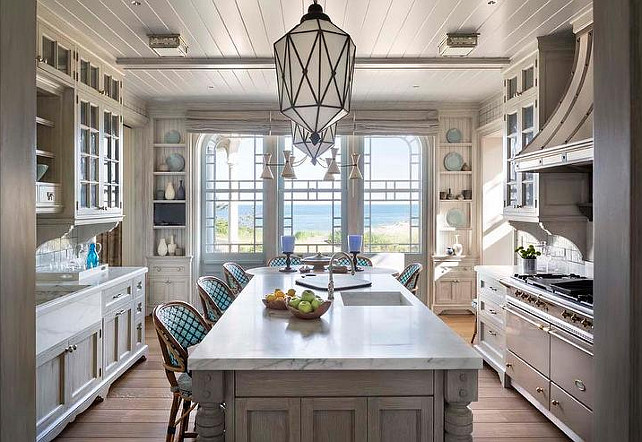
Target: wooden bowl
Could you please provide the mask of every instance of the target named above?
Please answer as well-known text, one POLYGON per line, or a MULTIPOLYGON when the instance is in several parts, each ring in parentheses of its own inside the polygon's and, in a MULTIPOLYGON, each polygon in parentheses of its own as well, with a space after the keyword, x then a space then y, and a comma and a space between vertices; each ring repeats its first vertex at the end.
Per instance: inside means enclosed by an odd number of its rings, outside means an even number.
POLYGON ((317 309, 311 312, 307 313, 300 312, 299 310, 289 305, 289 298, 287 298, 286 305, 291 314, 298 318, 303 319, 318 319, 324 314, 328 311, 333 301, 328 300, 324 301, 317 309))
POLYGON ((262 298, 262 301, 266 308, 270 309, 279 310, 286 310, 287 308, 286 304, 288 303, 287 298, 278 298, 273 301, 268 301, 264 298, 262 298))

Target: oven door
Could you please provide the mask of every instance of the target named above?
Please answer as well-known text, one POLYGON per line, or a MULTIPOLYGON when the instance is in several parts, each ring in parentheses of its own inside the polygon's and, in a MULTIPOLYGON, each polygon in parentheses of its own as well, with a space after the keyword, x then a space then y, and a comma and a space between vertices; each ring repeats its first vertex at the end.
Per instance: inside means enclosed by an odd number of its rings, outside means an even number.
POLYGON ((593 345, 563 330, 554 327, 550 332, 551 338, 551 368, 550 379, 587 407, 593 410, 593 396, 595 387, 594 380, 593 345))
POLYGON ((549 337, 550 324, 543 320, 512 304, 506 305, 506 342, 507 348, 545 376, 549 377, 550 361, 550 335, 549 337))

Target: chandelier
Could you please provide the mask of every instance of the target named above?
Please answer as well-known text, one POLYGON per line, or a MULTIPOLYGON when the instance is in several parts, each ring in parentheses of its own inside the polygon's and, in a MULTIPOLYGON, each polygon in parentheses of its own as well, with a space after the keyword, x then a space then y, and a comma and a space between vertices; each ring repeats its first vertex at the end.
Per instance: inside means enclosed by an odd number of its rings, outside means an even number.
POLYGON ((316 166, 318 158, 335 144, 336 128, 336 123, 321 131, 320 138, 317 143, 313 143, 311 139, 311 133, 301 126, 294 122, 292 122, 292 145, 297 148, 305 154, 309 156, 312 164, 316 166))
MULTIPOLYGON (((326 172, 323 179, 325 181, 334 181, 336 176, 340 175, 342 168, 350 168, 350 173, 348 177, 351 180, 362 179, 363 177, 360 171, 359 166, 360 154, 354 153, 350 155, 351 161, 347 164, 338 164, 337 159, 338 149, 335 147, 330 148, 331 156, 325 159, 326 164, 325 166, 320 162, 321 166, 326 168, 326 172)), ((270 167, 278 166, 282 167, 281 177, 287 179, 297 179, 294 168, 304 163, 306 159, 305 157, 301 160, 297 162, 295 157, 289 149, 283 150, 284 159, 284 163, 271 163, 272 153, 263 153, 263 169, 260 177, 265 180, 270 180, 274 179, 274 175, 270 167)))
POLYGON ((314 0, 307 13, 301 18, 301 22, 280 39, 274 43, 280 111, 286 116, 309 133, 309 141, 315 146, 322 140, 323 132, 349 113, 354 68, 355 46, 350 36, 332 23, 319 4, 314 0))

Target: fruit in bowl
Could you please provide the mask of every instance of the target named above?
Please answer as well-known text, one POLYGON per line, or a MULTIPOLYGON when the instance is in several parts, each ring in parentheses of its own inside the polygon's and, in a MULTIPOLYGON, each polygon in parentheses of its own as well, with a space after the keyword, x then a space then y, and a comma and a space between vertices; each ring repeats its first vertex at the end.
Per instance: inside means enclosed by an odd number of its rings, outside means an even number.
POLYGON ((294 296, 288 297, 287 305, 287 309, 295 316, 302 319, 317 319, 325 313, 326 313, 331 305, 331 301, 322 299, 321 297, 316 296, 312 290, 304 290, 300 297, 294 296))
MULTIPOLYGON (((280 289, 275 289, 274 292, 266 294, 261 300, 268 309, 285 310, 287 309, 286 305, 287 301, 286 294, 280 289)), ((291 289, 287 292, 294 294, 296 293, 291 289)))

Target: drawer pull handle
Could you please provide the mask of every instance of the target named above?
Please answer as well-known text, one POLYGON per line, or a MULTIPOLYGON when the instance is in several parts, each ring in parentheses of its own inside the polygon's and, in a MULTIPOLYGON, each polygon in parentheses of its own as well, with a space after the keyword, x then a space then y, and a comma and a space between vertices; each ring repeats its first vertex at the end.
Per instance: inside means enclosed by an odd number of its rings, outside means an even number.
POLYGON ((560 404, 559 401, 555 400, 552 400, 551 403, 551 405, 556 406, 558 406, 560 404))
POLYGON ((489 287, 493 292, 497 292, 497 288, 491 286, 489 287))
POLYGON ((137 312, 142 312, 142 303, 138 303, 137 308, 137 312))
POLYGON ((497 336, 497 333, 491 330, 488 330, 489 334, 492 336, 497 336))
POLYGON ((123 315, 126 311, 127 310, 123 309, 115 313, 115 316, 119 316, 123 315))
POLYGON ((493 315, 496 315, 497 313, 498 312, 493 309, 489 309, 488 312, 493 315))
POLYGON ((53 200, 55 195, 54 194, 53 192, 47 192, 47 199, 48 201, 52 201, 53 200))
POLYGON ((140 290, 142 289, 142 283, 140 280, 137 284, 137 289, 140 290))
POLYGON ((582 391, 586 391, 586 389, 585 385, 582 380, 578 379, 577 378, 574 382, 575 385, 578 390, 582 391))
POLYGON ((142 330, 142 323, 139 323, 137 327, 137 330, 140 330, 138 331, 142 330))
POLYGON ((120 298, 125 295, 124 293, 120 293, 116 295, 114 295, 113 294, 112 299, 115 300, 120 298))
POLYGON ((536 387, 536 392, 541 393, 545 392, 543 391, 545 390, 541 387, 536 387))
POLYGON ((509 363, 507 363, 505 364, 506 368, 512 368, 513 366, 513 364, 509 363))

